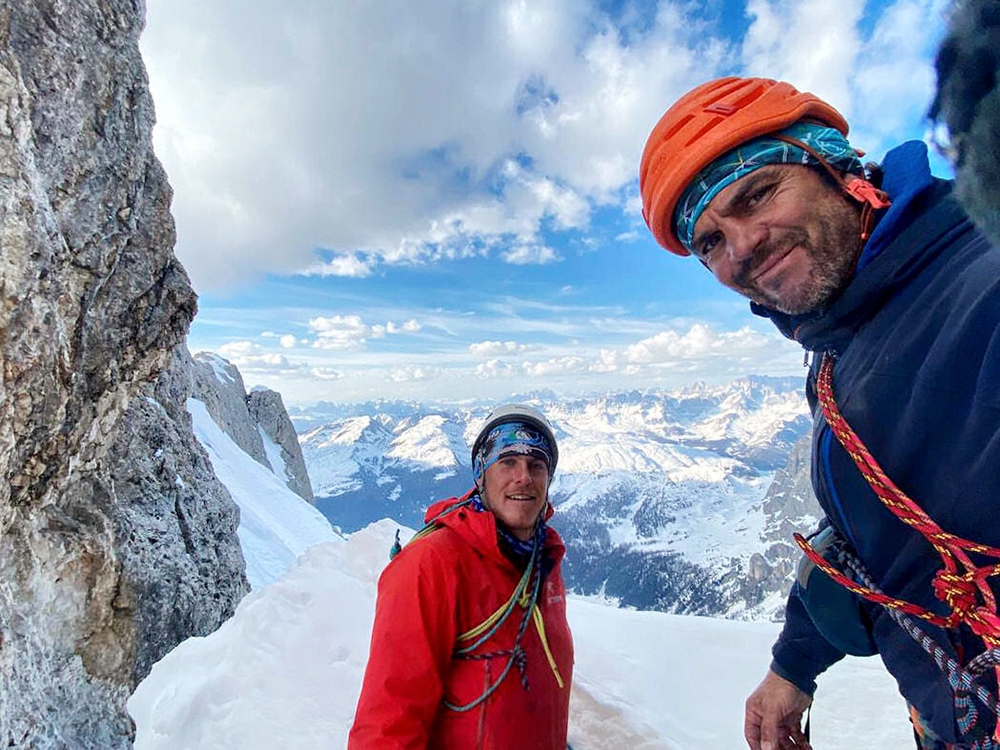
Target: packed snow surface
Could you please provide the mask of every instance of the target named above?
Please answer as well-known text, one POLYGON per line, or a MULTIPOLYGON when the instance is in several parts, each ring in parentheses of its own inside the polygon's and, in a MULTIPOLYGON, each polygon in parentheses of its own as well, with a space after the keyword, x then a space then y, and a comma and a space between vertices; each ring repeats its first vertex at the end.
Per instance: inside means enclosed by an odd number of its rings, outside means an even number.
POLYGON ((240 509, 239 539, 247 565, 247 576, 252 588, 256 589, 274 581, 289 568, 298 556, 312 545, 339 537, 327 519, 316 509, 287 487, 283 460, 275 465, 276 474, 247 455, 213 420, 202 401, 190 398, 186 404, 193 421, 194 433, 206 451, 218 477, 227 488, 240 509))
MULTIPOLYGON (((215 469, 242 510, 239 534, 254 591, 241 602, 234 616, 209 637, 188 639, 158 663, 128 701, 137 726, 135 747, 140 750, 341 748, 345 745, 366 662, 378 580, 398 525, 383 520, 345 539, 337 535, 315 509, 285 487, 281 480, 241 451, 212 421, 199 401, 188 402, 198 438, 207 449, 215 469)), ((569 597, 568 610, 576 651, 569 739, 575 750, 735 750, 746 746, 742 738, 743 701, 765 672, 778 626, 619 609, 597 601, 569 597)), ((811 718, 814 750, 855 750, 860 747, 903 748, 913 745, 904 705, 878 659, 848 659, 822 676, 811 718)))
MULTIPOLYGON (((374 610, 376 581, 398 526, 383 520, 348 538, 314 546, 278 581, 248 595, 232 618, 210 637, 188 639, 154 667, 128 703, 137 724, 137 750, 175 750, 187 748, 295 749, 344 748, 362 678, 374 610)), ((617 609, 601 603, 569 597, 569 618, 577 648, 570 736, 574 750, 607 750, 607 736, 633 738, 631 747, 697 750, 736 750, 742 746, 742 702, 763 674, 778 626, 617 609)), ((859 747, 904 748, 911 742, 903 703, 878 660, 841 662, 822 678, 811 720, 815 750, 855 750, 859 747)))

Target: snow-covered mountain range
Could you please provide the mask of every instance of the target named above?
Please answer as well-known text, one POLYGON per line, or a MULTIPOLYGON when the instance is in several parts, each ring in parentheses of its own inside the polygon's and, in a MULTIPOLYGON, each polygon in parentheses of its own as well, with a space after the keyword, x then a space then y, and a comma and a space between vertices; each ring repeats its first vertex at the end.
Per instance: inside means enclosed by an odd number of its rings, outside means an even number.
MULTIPOLYGON (((257 442, 246 437, 265 427, 240 403, 252 401, 226 363, 200 357, 201 383, 186 403, 191 429, 240 511, 238 536, 253 592, 242 600, 232 618, 207 637, 187 639, 158 662, 127 703, 136 725, 135 747, 141 750, 241 747, 246 749, 344 747, 366 662, 378 577, 399 522, 384 519, 344 537, 297 491, 303 477, 289 478, 285 459, 264 461, 245 445, 257 442)), ((735 622, 623 609, 571 595, 568 610, 575 643, 576 663, 570 703, 569 741, 580 750, 614 747, 641 750, 726 750, 742 745, 742 701, 764 672, 778 627, 775 623, 735 622)), ((811 718, 814 739, 831 750, 864 746, 900 747, 910 735, 904 705, 877 660, 846 659, 824 677, 811 718)), ((442 446, 450 446, 457 463, 439 472, 456 476, 468 471, 459 448, 469 435, 465 426, 446 429, 444 415, 409 415, 383 410, 376 424, 402 420, 414 429, 389 442, 398 450, 369 453, 370 460, 393 466, 418 454, 430 465, 443 459, 442 446)), ((594 422, 591 409, 550 404, 564 446, 573 444, 572 432, 594 422)), ((764 519, 784 520, 791 474, 780 469, 765 501, 764 519)), ((584 491, 569 497, 570 482, 561 511, 568 517, 584 491)), ((341 416, 349 425, 370 424, 363 418, 341 416)), ((771 472, 758 469, 746 479, 761 479, 771 472)), ((347 436, 350 432, 328 429, 325 434, 347 436)), ((763 523, 765 537, 777 527, 763 523)), ((403 528, 404 542, 413 531, 403 528)))
MULTIPOLYGON (((817 514, 801 495, 809 492, 790 474, 788 488, 772 487, 776 472, 787 465, 794 445, 808 433, 810 421, 800 379, 747 378, 721 386, 698 385, 674 391, 620 392, 591 398, 559 399, 543 393, 523 399, 541 408, 553 424, 560 444, 560 462, 550 495, 557 511, 552 522, 567 541, 566 576, 571 589, 580 594, 601 594, 626 606, 679 613, 719 615, 749 619, 777 617, 787 585, 790 553, 776 529, 787 530, 790 511, 797 529, 810 528, 817 514), (781 553, 775 570, 774 545, 781 553)), ((491 407, 483 404, 443 407, 380 401, 351 409, 321 405, 309 411, 292 410, 319 510, 347 534, 384 517, 417 529, 429 502, 461 493, 471 487, 470 445, 491 407)))

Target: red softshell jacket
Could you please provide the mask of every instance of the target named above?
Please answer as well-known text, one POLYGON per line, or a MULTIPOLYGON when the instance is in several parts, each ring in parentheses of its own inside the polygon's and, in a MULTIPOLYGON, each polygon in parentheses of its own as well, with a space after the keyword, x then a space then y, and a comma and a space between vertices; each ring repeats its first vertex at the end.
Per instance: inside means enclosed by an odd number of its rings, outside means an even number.
MULTIPOLYGON (((565 548, 557 532, 548 528, 544 549, 555 564, 545 579, 538 600, 545 637, 563 684, 560 688, 534 621, 530 619, 520 644, 526 655, 525 671, 529 688, 525 691, 516 665, 486 701, 461 714, 443 706, 443 699, 460 706, 475 701, 500 674, 512 648, 525 610, 518 605, 499 631, 474 651, 475 659, 452 658, 459 635, 483 623, 510 598, 523 573, 499 550, 494 514, 462 507, 438 520, 443 527, 405 547, 385 569, 380 578, 369 660, 348 744, 349 750, 480 750, 565 750, 573 659, 561 566, 565 548)), ((453 498, 432 505, 426 516, 431 519, 457 500, 453 498)))

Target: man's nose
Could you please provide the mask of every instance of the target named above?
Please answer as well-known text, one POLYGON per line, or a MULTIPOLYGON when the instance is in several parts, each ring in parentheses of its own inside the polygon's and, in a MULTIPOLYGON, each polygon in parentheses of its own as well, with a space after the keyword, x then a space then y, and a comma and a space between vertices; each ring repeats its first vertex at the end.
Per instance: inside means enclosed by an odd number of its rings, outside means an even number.
POLYGON ((531 474, 527 459, 522 458, 516 461, 514 472, 514 480, 521 483, 526 483, 530 482, 531 474))
POLYGON ((763 223, 736 220, 731 222, 724 232, 726 247, 726 252, 730 260, 735 263, 741 263, 752 257, 760 246, 767 238, 767 228, 763 223))

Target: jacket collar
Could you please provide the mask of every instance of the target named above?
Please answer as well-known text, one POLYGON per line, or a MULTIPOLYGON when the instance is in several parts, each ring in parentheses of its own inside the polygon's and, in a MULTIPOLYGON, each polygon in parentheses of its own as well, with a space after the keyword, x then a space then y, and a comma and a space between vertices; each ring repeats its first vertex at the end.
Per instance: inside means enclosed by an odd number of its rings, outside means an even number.
MULTIPOLYGON (((425 522, 439 516, 438 525, 449 527, 484 556, 509 561, 500 548, 495 517, 490 511, 476 511, 470 505, 441 515, 445 511, 461 502, 461 498, 450 498, 436 502, 429 507, 425 516, 425 522)), ((565 552, 565 546, 557 532, 548 525, 546 532, 543 550, 553 560, 560 560, 565 552)), ((553 511, 549 503, 546 519, 550 518, 553 511)))

